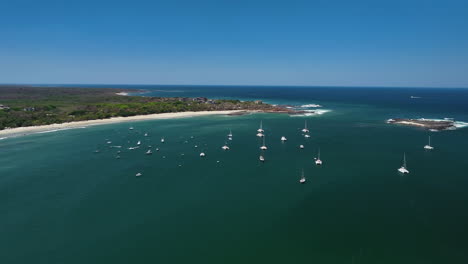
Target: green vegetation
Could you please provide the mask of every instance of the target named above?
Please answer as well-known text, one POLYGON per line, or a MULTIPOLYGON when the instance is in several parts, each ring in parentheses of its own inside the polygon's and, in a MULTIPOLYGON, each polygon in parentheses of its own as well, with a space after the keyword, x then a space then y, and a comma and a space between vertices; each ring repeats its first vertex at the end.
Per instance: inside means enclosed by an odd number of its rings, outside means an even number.
POLYGON ((173 112, 196 111, 237 110, 275 110, 275 107, 258 101, 254 102, 250 101, 244 102, 237 100, 210 100, 206 98, 193 98, 175 97, 171 98, 159 97, 127 96, 115 95, 125 90, 119 89, 97 88, 72 88, 50 87, 6 86, 0 86, 0 129, 29 126, 43 125, 76 121, 100 119, 122 116, 130 116, 173 112))

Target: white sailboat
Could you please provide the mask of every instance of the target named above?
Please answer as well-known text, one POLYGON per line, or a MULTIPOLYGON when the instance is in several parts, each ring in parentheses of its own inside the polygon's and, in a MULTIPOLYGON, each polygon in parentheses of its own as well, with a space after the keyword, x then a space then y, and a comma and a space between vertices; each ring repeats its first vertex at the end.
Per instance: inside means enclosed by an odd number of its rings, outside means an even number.
POLYGON ((230 130, 230 131, 228 135, 229 138, 232 138, 233 136, 231 129, 230 130))
POLYGON ((406 161, 406 156, 404 152, 403 164, 402 167, 399 168, 398 171, 403 174, 407 174, 410 172, 407 170, 406 161))
POLYGON ((200 157, 205 157, 207 155, 203 152, 201 152, 200 155, 200 157))
POLYGON ((132 126, 128 128, 130 129, 128 130, 134 130, 134 127, 132 126))
POLYGON ((262 127, 262 120, 260 123, 260 127, 257 131, 257 132, 261 133, 265 132, 264 131, 262 127))
POLYGON ((148 135, 148 133, 145 133, 144 136, 147 137, 148 135))
POLYGON ((303 129, 302 130, 303 133, 308 133, 309 131, 309 129, 307 127, 307 120, 305 120, 305 125, 303 129))
POLYGON ((257 137, 264 137, 264 134, 259 132, 259 133, 256 134, 257 137))
POLYGON ((305 134, 304 137, 306 138, 310 138, 310 135, 309 134, 305 134))
POLYGON ((263 137, 263 145, 259 148, 262 150, 267 150, 267 148, 265 144, 265 137, 263 137))
POLYGON ((137 177, 142 176, 142 173, 137 173, 135 176, 137 177))
POLYGON ((148 155, 151 155, 152 153, 151 149, 147 150, 148 151, 144 154, 148 155))
POLYGON ((435 148, 431 146, 431 138, 429 135, 429 140, 428 145, 426 145, 425 144, 424 149, 428 150, 432 150, 435 148))
POLYGON ((300 145, 299 147, 300 149, 304 149, 304 145, 300 145))
POLYGON ((316 159, 315 160, 315 164, 318 165, 322 165, 323 162, 322 161, 320 158, 320 148, 318 151, 318 155, 316 159))
POLYGON ((265 161, 265 159, 263 155, 260 155, 259 158, 260 161, 263 162, 265 161))
POLYGON ((281 137, 281 141, 284 141, 282 142, 287 141, 287 138, 283 136, 281 137))
POLYGON ((137 144, 138 146, 141 145, 141 141, 138 141, 137 144))
POLYGON ((304 171, 302 168, 302 172, 301 179, 298 181, 302 184, 306 182, 306 179, 304 175, 304 171))
POLYGON ((230 149, 228 145, 227 147, 227 144, 221 147, 223 148, 221 149, 225 150, 229 150, 230 149))
POLYGON ((165 141, 164 137, 162 138, 161 139, 161 143, 164 143, 165 141))

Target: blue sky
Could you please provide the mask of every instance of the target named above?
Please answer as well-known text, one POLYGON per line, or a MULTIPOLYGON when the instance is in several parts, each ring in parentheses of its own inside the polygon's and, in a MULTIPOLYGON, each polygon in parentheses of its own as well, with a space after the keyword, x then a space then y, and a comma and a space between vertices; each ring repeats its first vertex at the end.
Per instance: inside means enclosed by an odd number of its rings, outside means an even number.
POLYGON ((340 1, 336 0, 320 1, 265 1, 261 0, 211 1, 198 0, 144 1, 102 1, 0 0, 0 83, 51 83, 130 84, 186 84, 358 86, 468 87, 468 1, 394 0, 340 1))

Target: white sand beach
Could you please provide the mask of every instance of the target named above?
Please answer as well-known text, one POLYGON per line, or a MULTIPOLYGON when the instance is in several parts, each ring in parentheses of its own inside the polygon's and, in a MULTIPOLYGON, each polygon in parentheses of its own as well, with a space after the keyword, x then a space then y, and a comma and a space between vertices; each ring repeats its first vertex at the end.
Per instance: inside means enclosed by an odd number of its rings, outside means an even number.
POLYGON ((0 139, 2 138, 14 136, 19 136, 37 133, 50 131, 63 130, 75 128, 81 128, 91 126, 124 122, 136 121, 179 118, 192 117, 212 115, 223 115, 236 113, 241 112, 245 112, 245 110, 228 110, 226 111, 211 111, 189 112, 164 113, 158 114, 140 115, 136 116, 124 117, 116 117, 107 119, 103 119, 71 122, 67 123, 45 125, 39 126, 22 127, 0 130, 0 139))

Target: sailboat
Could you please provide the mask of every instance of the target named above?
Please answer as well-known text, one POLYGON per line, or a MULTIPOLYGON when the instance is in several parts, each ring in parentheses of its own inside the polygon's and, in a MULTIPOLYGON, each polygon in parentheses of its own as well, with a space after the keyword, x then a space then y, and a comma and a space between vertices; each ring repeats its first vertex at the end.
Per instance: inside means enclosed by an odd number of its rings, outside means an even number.
POLYGON ((134 127, 132 126, 128 128, 130 129, 128 130, 134 130, 134 127))
POLYGON ((161 143, 164 143, 165 141, 164 137, 162 138, 161 139, 161 143))
POLYGON ((265 137, 263 137, 263 145, 259 148, 262 150, 267 150, 267 148, 265 144, 265 137))
POLYGON ((318 156, 315 160, 315 164, 318 165, 322 165, 322 160, 320 158, 320 148, 318 151, 318 156))
POLYGON ((302 172, 301 179, 298 181, 302 184, 304 184, 306 181, 306 179, 304 175, 304 171, 302 168, 302 172))
POLYGON ((260 155, 259 158, 260 161, 263 162, 265 161, 265 159, 263 155, 260 155))
POLYGON ((401 166, 398 170, 398 171, 403 174, 407 174, 410 172, 407 170, 406 161, 406 156, 404 152, 404 156, 402 168, 401 166))
POLYGON ((142 173, 137 173, 135 176, 137 177, 142 176, 142 173))
POLYGON ((262 127, 262 120, 260 123, 260 127, 257 131, 257 132, 261 133, 265 132, 264 131, 262 127))
POLYGON ((431 138, 429 135, 429 140, 428 145, 426 145, 425 144, 424 149, 428 150, 432 150, 435 148, 431 146, 431 138))
POLYGON ((201 152, 200 155, 200 157, 205 157, 206 156, 204 152, 201 152))
POLYGON ((152 153, 151 149, 147 149, 149 150, 144 154, 148 155, 151 155, 152 153))
POLYGON ((299 147, 300 149, 304 149, 304 145, 300 145, 299 147))
POLYGON ((287 141, 287 138, 283 136, 281 137, 281 141, 284 141, 282 142, 287 141))
POLYGON ((306 138, 310 138, 310 135, 309 134, 305 134, 304 137, 306 138))
POLYGON ((305 120, 305 125, 303 129, 302 130, 303 133, 308 133, 309 131, 307 127, 307 120, 305 120))
POLYGON ((141 145, 141 141, 139 141, 138 140, 137 145, 141 145))
POLYGON ((148 133, 145 133, 144 136, 147 137, 148 135, 148 133))
POLYGON ((230 130, 230 131, 228 135, 229 138, 232 138, 233 136, 231 129, 230 130))
POLYGON ((222 149, 225 150, 229 150, 229 145, 228 147, 226 143, 223 147, 222 145, 222 149))

